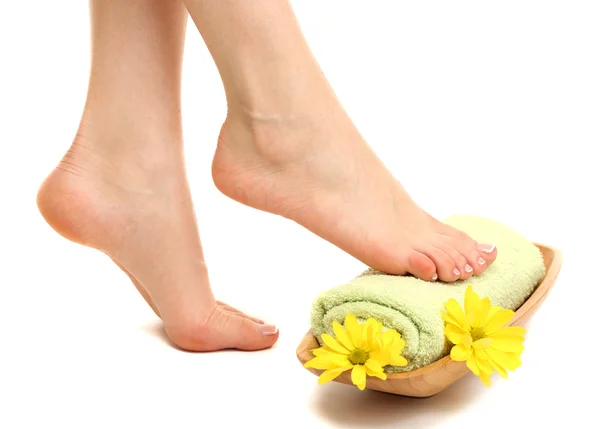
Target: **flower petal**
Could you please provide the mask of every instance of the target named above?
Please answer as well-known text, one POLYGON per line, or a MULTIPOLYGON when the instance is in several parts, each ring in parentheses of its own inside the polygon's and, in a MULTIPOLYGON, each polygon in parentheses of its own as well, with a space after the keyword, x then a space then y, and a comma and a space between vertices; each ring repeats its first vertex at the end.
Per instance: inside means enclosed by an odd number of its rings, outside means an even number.
POLYGON ((323 357, 324 359, 328 359, 337 362, 342 362, 339 366, 343 366, 347 364, 348 360, 347 357, 349 356, 346 354, 341 354, 330 350, 325 348, 319 348, 321 349, 314 350, 313 353, 316 357, 323 357))
POLYGON ((354 349, 354 344, 353 346, 352 340, 350 336, 344 327, 338 322, 334 320, 333 324, 333 329, 337 340, 343 346, 350 351, 354 349))
POLYGON ((460 344, 463 342, 463 338, 466 332, 464 329, 453 324, 447 324, 444 329, 444 332, 449 341, 455 344, 460 344))
POLYGON ((369 318, 365 324, 363 330, 364 328, 364 334, 366 345, 366 347, 370 352, 373 348, 379 340, 379 338, 381 331, 381 327, 380 323, 373 318, 369 318))
POLYGON ((307 361, 304 365, 305 368, 312 368, 320 370, 326 370, 340 367, 339 363, 334 360, 327 357, 319 356, 307 361))
POLYGON ((395 336, 399 335, 396 330, 391 329, 385 331, 381 333, 380 338, 380 344, 381 342, 383 348, 385 348, 389 347, 394 340, 395 336))
POLYGON ((316 349, 311 350, 312 353, 316 356, 317 356, 328 353, 338 353, 334 351, 326 345, 322 345, 322 346, 316 349))
POLYGON ((369 359, 365 364, 365 368, 367 371, 367 375, 374 377, 380 378, 381 380, 385 380, 387 377, 385 373, 383 371, 383 365, 379 362, 378 362, 374 359, 369 359))
POLYGON ((383 373, 383 368, 381 363, 372 358, 369 358, 365 363, 365 365, 367 372, 376 373, 383 373))
POLYGON ((331 365, 330 361, 325 362, 322 358, 317 357, 308 361, 304 364, 304 368, 312 368, 320 370, 324 370, 329 369, 337 366, 331 365))
POLYGON ((408 363, 407 359, 400 355, 392 355, 389 361, 389 365, 401 367, 408 365, 408 363))
POLYGON ((318 365, 322 367, 322 368, 313 367, 317 369, 329 369, 335 367, 341 367, 346 366, 351 364, 346 355, 337 354, 333 352, 323 351, 323 354, 314 358, 306 363, 312 362, 311 365, 318 365))
POLYGON ((467 327, 470 331, 471 328, 476 326, 476 313, 470 312, 472 313, 467 313, 467 327))
POLYGON ((517 353, 506 353, 506 354, 514 366, 515 369, 521 366, 522 363, 520 357, 521 353, 519 352, 515 352, 517 353))
POLYGON ((362 345, 363 328, 358 322, 354 315, 348 314, 345 319, 345 327, 351 339, 354 346, 358 348, 362 345))
POLYGON ((390 329, 382 332, 375 348, 370 353, 370 357, 380 362, 382 366, 390 365, 397 366, 405 366, 408 362, 400 355, 405 347, 406 343, 399 333, 395 330, 390 329))
POLYGON ((352 370, 351 377, 353 384, 355 384, 360 390, 364 390, 366 386, 366 370, 364 366, 362 365, 355 365, 352 370))
POLYGON ((322 347, 320 348, 319 348, 311 350, 311 353, 315 356, 320 356, 328 352, 327 351, 325 348, 326 347, 322 347))
POLYGON ((493 333, 488 336, 496 340, 508 340, 524 342, 524 336, 526 332, 524 328, 517 326, 508 326, 499 329, 493 333))
POLYGON ((506 340, 494 340, 491 346, 493 349, 505 352, 515 352, 519 353, 524 350, 524 346, 520 341, 506 340))
POLYGON ((503 327, 511 320, 514 315, 513 311, 506 309, 502 309, 495 312, 489 319, 483 328, 486 335, 491 335, 499 329, 503 327))
POLYGON ((514 371, 520 365, 520 361, 517 361, 508 354, 500 351, 497 351, 492 347, 486 350, 486 352, 488 355, 489 359, 493 361, 495 365, 496 365, 506 370, 514 371))
POLYGON ((484 350, 490 347, 494 341, 492 338, 482 338, 478 340, 474 342, 473 341, 472 347, 476 350, 484 350))
POLYGON ((479 375, 479 378, 486 387, 490 387, 491 385, 490 374, 487 374, 483 373, 479 375))
POLYGON ((508 333, 507 334, 518 336, 525 336, 526 332, 526 329, 520 326, 507 326, 496 332, 508 333))
POLYGON ((473 342, 470 333, 465 333, 462 340, 462 344, 466 347, 469 348, 472 346, 473 342))
POLYGON ((473 325, 473 326, 480 327, 484 325, 488 317, 489 311, 491 307, 491 303, 489 297, 484 297, 486 298, 480 299, 479 308, 475 315, 475 319, 473 325))
POLYGON ((480 376, 481 372, 477 364, 477 362, 476 358, 474 354, 471 354, 466 361, 467 368, 468 367, 475 375, 480 376))
POLYGON ((457 361, 465 361, 470 357, 472 353, 472 349, 469 347, 467 347, 463 344, 458 344, 460 345, 455 345, 451 350, 450 356, 452 360, 457 361))
POLYGON ((445 314, 446 322, 455 324, 458 326, 464 326, 466 323, 466 317, 465 313, 458 302, 452 298, 445 303, 445 307, 447 311, 445 314))
MULTIPOLYGON (((472 315, 477 315, 480 309, 481 305, 481 301, 479 297, 473 290, 472 286, 469 284, 465 293, 464 305, 465 307, 465 312, 467 316, 472 315)), ((474 321, 470 322, 474 324, 474 321)))
POLYGON ((400 334, 396 333, 394 337, 390 346, 390 353, 394 355, 399 354, 402 352, 405 347, 406 343, 404 339, 402 338, 401 338, 400 334))
POLYGON ((367 375, 369 376, 378 378, 382 380, 386 380, 387 379, 387 375, 384 372, 378 373, 371 372, 368 368, 367 370, 367 375))
POLYGON ((331 381, 337 377, 344 372, 352 368, 352 364, 350 366, 332 369, 327 370, 322 373, 319 378, 318 381, 319 384, 324 384, 331 381))
POLYGON ((488 360, 487 355, 484 351, 475 351, 474 355, 476 359, 476 363, 482 374, 486 374, 490 375, 493 374, 493 368, 491 364, 490 364, 488 360))
POLYGON ((374 359, 379 362, 384 366, 389 364, 390 358, 390 354, 388 350, 385 350, 380 347, 378 347, 374 350, 369 353, 370 358, 374 359))
POLYGON ((328 334, 322 334, 321 337, 324 343, 332 350, 341 354, 348 354, 351 352, 347 349, 342 345, 334 338, 328 334))
POLYGON ((488 360, 493 369, 497 371, 503 379, 508 379, 508 374, 506 370, 503 367, 496 363, 496 361, 490 358, 489 360, 488 360))
POLYGON ((491 306, 488 312, 488 316, 486 321, 485 324, 487 324, 493 315, 504 308, 497 306, 491 306))

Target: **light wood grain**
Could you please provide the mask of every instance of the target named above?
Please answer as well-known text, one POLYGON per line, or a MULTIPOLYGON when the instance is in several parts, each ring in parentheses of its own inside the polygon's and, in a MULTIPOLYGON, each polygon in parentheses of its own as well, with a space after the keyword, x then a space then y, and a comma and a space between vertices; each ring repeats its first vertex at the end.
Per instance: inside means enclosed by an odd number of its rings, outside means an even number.
MULTIPOLYGON (((370 377, 367 378, 367 389, 405 396, 416 397, 428 397, 437 394, 470 372, 464 362, 455 362, 446 356, 418 370, 396 374, 389 374, 386 381, 370 377)), ((560 251, 554 248, 536 243, 543 256, 546 269, 546 274, 527 301, 517 310, 509 325, 522 326, 531 318, 541 305, 554 284, 562 265, 562 255, 560 251)), ((304 337, 298 347, 296 353, 299 360, 303 365, 314 357, 310 351, 320 346, 310 330, 304 337)), ((345 372, 333 381, 351 385, 350 373, 345 372)), ((316 375, 320 375, 323 371, 310 368, 306 370, 316 375)))

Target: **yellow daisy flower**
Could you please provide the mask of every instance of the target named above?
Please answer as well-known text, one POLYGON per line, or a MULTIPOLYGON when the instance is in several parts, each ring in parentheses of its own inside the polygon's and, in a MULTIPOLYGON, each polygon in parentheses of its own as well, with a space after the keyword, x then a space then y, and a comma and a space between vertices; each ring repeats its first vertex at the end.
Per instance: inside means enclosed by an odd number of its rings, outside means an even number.
POLYGON ((405 346, 405 342, 397 331, 393 330, 382 332, 383 324, 370 317, 364 324, 359 324, 356 318, 349 313, 344 321, 345 329, 338 321, 333 322, 333 327, 335 338, 328 334, 322 334, 323 346, 312 351, 315 357, 306 363, 304 367, 325 370, 319 377, 319 384, 330 382, 344 372, 350 370, 352 383, 362 390, 366 389, 366 375, 385 380, 387 376, 382 368, 388 365, 397 366, 405 366, 409 362, 400 355, 405 346))
POLYGON ((515 316, 513 311, 496 306, 491 306, 490 299, 486 297, 482 299, 468 285, 464 301, 464 311, 455 299, 451 299, 445 303, 445 311, 441 312, 445 323, 445 335, 454 345, 451 350, 450 356, 453 361, 466 361, 467 366, 486 386, 490 387, 490 377, 495 370, 504 378, 508 377, 507 370, 513 371, 521 365, 520 356, 524 348, 523 344, 525 329, 517 326, 504 326, 515 316))

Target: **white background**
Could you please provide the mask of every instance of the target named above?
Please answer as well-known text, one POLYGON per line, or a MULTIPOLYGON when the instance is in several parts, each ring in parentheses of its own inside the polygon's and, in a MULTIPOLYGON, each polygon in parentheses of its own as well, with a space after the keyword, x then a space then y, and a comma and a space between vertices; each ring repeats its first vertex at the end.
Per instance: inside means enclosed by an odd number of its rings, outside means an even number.
POLYGON ((334 383, 323 386, 297 362, 294 350, 307 329, 311 301, 319 291, 353 278, 364 267, 343 252, 288 221, 241 206, 218 193, 210 178, 210 162, 225 109, 223 90, 216 69, 198 33, 190 20, 184 72, 184 113, 187 163, 212 282, 219 298, 279 325, 282 337, 274 349, 256 353, 191 354, 175 350, 161 337, 160 323, 124 275, 105 256, 62 239, 46 225, 34 206, 37 188, 71 143, 84 101, 89 68, 89 46, 87 1, 0 2, 0 428, 103 428, 310 427, 319 428, 450 427, 473 428, 542 427, 550 423, 586 428, 594 426, 592 397, 597 397, 598 307, 598 223, 600 115, 600 8, 598 1, 420 1, 293 1, 298 16, 316 55, 345 106, 368 141, 419 203, 439 218, 455 213, 480 214, 507 223, 534 240, 562 249, 566 262, 553 292, 529 325, 522 366, 506 381, 495 377, 489 390, 471 375, 432 399, 416 400, 364 391, 334 383))

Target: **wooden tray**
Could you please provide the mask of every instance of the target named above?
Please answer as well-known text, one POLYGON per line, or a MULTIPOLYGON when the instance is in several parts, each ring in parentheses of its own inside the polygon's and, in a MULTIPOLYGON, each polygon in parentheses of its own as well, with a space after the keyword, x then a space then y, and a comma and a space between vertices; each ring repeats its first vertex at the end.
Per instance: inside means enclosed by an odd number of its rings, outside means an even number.
MULTIPOLYGON (((393 374, 388 374, 386 381, 371 377, 367 377, 367 389, 405 396, 414 397, 430 397, 440 392, 470 372, 465 363, 452 361, 448 355, 424 367, 409 372, 393 374)), ((562 255, 560 251, 552 247, 536 244, 543 256, 546 269, 546 274, 531 296, 516 312, 509 325, 523 326, 539 308, 554 284, 562 265, 562 255)), ((317 340, 309 330, 299 345, 296 352, 298 358, 302 365, 314 357, 310 351, 319 347, 317 340)), ((349 370, 336 378, 334 381, 346 384, 352 385, 349 370)), ((319 376, 323 371, 311 368, 307 370, 319 376)))

